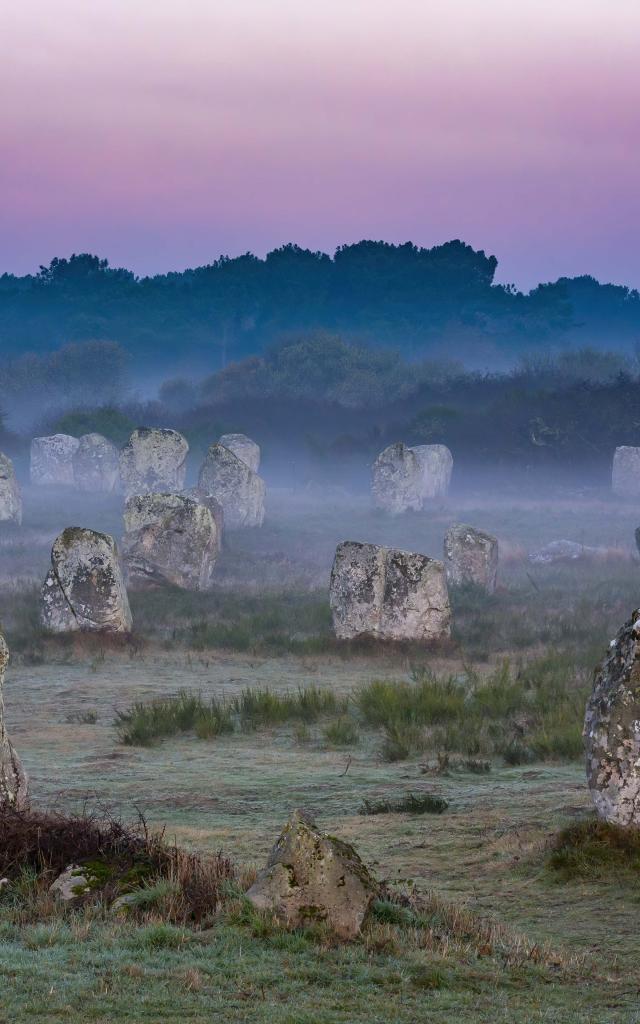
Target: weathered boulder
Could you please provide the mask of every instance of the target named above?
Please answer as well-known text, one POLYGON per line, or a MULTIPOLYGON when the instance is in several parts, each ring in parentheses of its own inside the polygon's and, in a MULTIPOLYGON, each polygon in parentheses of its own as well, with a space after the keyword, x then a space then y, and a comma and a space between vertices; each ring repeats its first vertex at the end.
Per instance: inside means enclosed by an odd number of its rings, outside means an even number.
POLYGON ((590 559, 607 556, 608 548, 588 546, 576 542, 562 539, 551 542, 529 554, 529 561, 535 564, 552 564, 583 559, 590 559))
POLYGON ((640 827, 640 610, 635 610, 610 645, 609 653, 595 673, 593 690, 586 707, 584 729, 587 781, 592 798, 599 816, 609 822, 624 826, 640 827))
POLYGON ((198 486, 199 490, 216 499, 223 508, 225 528, 258 527, 263 524, 265 511, 264 507, 266 490, 264 480, 230 450, 220 443, 210 446, 200 471, 198 486))
POLYGON ((615 494, 625 497, 640 497, 640 447, 628 446, 620 446, 615 449, 612 470, 612 489, 615 494))
POLYGON ((49 889, 49 893, 57 900, 64 903, 72 903, 77 902, 92 892, 95 886, 88 870, 77 865, 70 865, 54 880, 49 889))
POLYGON ((129 440, 120 452, 120 480, 126 496, 147 493, 180 491, 184 486, 186 471, 186 459, 189 447, 185 438, 175 430, 163 428, 138 428, 132 434, 129 440))
POLYGON ((319 831, 312 819, 299 810, 293 812, 272 851, 265 867, 247 893, 247 898, 257 909, 270 910, 290 927, 297 927, 323 921, 341 938, 347 940, 357 937, 368 910, 378 891, 378 885, 351 845, 319 831))
POLYGON ((373 464, 372 473, 372 495, 375 506, 393 515, 400 514, 409 510, 421 510, 424 472, 422 462, 412 449, 399 442, 389 446, 380 453, 373 464))
POLYGON ((199 503, 204 504, 210 511, 216 525, 217 541, 219 551, 222 546, 222 542, 224 527, 224 511, 219 501, 211 495, 207 494, 197 486, 186 489, 181 492, 185 497, 191 498, 199 503))
POLYGON ((446 496, 449 489, 453 466, 453 458, 451 452, 446 446, 439 444, 414 446, 409 449, 418 459, 422 470, 421 495, 422 502, 446 496))
POLYGON ((406 640, 425 641, 441 640, 450 637, 451 613, 443 563, 421 554, 356 542, 343 542, 337 547, 331 574, 330 589, 330 603, 335 633, 341 640, 367 636, 396 641, 406 640))
POLYGON ((74 485, 73 456, 79 446, 79 440, 69 435, 60 433, 49 436, 33 438, 31 443, 30 458, 30 475, 31 483, 35 485, 74 485))
POLYGON ((12 461, 0 451, 0 522, 12 522, 20 526, 22 520, 22 498, 12 461))
POLYGON ((41 616, 44 627, 52 632, 95 631, 126 633, 131 629, 132 619, 116 544, 111 536, 79 527, 69 527, 55 539, 51 554, 52 566, 45 579, 42 589, 42 605, 41 616))
POLYGON ((112 492, 117 486, 119 479, 119 452, 116 446, 105 437, 97 433, 90 433, 80 437, 78 447, 73 455, 72 461, 75 486, 81 491, 94 492, 112 492))
POLYGON ((0 809, 9 807, 19 810, 27 809, 29 803, 28 784, 28 778, 23 768, 19 757, 9 738, 6 728, 4 714, 3 686, 5 673, 9 660, 9 650, 3 635, 0 632, 0 809))
POLYGON ((448 584, 459 586, 467 584, 473 584, 491 592, 495 591, 498 562, 498 541, 494 536, 464 524, 457 524, 449 528, 444 537, 444 560, 448 584))
POLYGON ((173 493, 163 494, 134 495, 126 501, 124 516, 126 532, 123 538, 122 546, 127 582, 133 585, 156 585, 169 583, 188 590, 205 590, 209 588, 219 548, 218 529, 210 510, 206 505, 187 496, 173 493))
POLYGON ((259 470, 261 457, 261 451, 258 444, 242 433, 234 433, 222 435, 217 442, 227 448, 252 469, 256 474, 259 470))

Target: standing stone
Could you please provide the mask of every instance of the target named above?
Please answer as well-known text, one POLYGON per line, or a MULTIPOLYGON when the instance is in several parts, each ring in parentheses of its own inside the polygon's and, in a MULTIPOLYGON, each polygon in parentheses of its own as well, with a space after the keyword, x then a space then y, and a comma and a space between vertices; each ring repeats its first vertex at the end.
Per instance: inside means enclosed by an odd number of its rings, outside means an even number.
POLYGON ((12 522, 18 525, 22 524, 22 495, 16 477, 12 461, 0 451, 0 522, 12 522))
POLYGON ((472 584, 482 588, 491 593, 495 590, 498 564, 498 540, 493 536, 467 525, 459 524, 449 528, 444 539, 444 560, 448 584, 458 586, 472 584))
POLYGON ((217 500, 223 508, 225 526, 229 528, 254 527, 261 526, 264 520, 265 482, 249 466, 235 455, 232 451, 218 442, 210 447, 199 474, 199 489, 217 500))
POLYGON ((138 428, 132 434, 129 440, 120 453, 120 475, 122 487, 127 496, 147 493, 180 491, 184 486, 186 471, 186 459, 189 447, 185 438, 175 430, 163 428, 138 428))
POLYGON ((45 628, 52 632, 93 631, 125 634, 131 630, 132 622, 130 609, 115 541, 108 535, 78 527, 68 527, 57 537, 52 547, 51 558, 52 567, 46 577, 42 589, 42 621, 45 628))
POLYGON ((119 452, 115 445, 103 436, 97 433, 90 433, 80 437, 78 447, 73 456, 73 469, 75 486, 81 491, 92 492, 113 492, 119 480, 119 452))
POLYGON ((222 546, 222 540, 224 528, 224 511, 219 501, 212 496, 207 494, 197 486, 191 488, 185 489, 182 493, 185 497, 189 497, 201 504, 204 504, 210 511, 216 525, 216 532, 218 551, 222 546))
POLYGON ((422 472, 421 498, 422 502, 446 496, 449 489, 453 466, 453 458, 451 452, 446 446, 440 444, 415 446, 410 449, 418 459, 422 472))
POLYGON ((244 462, 257 474, 260 466, 261 452, 259 445, 242 433, 235 434, 225 434, 220 437, 218 443, 229 449, 240 459, 244 462))
POLYGON ((379 889, 375 880, 350 844, 320 832, 311 818, 299 810, 293 813, 271 852, 265 867, 247 893, 247 899, 258 909, 271 911, 289 927, 299 927, 323 921, 342 939, 349 940, 357 937, 367 912, 379 889))
POLYGON ((583 734, 585 743, 587 781, 592 798, 599 816, 608 822, 627 827, 640 827, 640 610, 636 610, 611 643, 609 653, 596 672, 592 694, 587 704, 583 734))
POLYGON ((384 449, 374 461, 372 473, 372 493, 375 506, 393 515, 400 514, 409 510, 419 510, 422 506, 422 496, 424 472, 422 463, 413 450, 399 442, 384 449))
POLYGON ((35 485, 74 485, 73 456, 79 446, 79 439, 62 433, 50 436, 34 438, 31 443, 30 464, 30 475, 31 483, 35 485))
POLYGON ((338 638, 345 639, 366 636, 395 641, 430 641, 446 639, 450 636, 451 613, 443 563, 423 555, 356 542, 344 542, 337 547, 331 574, 330 600, 334 629, 338 638))
POLYGON ((28 809, 29 800, 28 791, 28 778, 22 766, 20 759, 7 734, 4 717, 3 687, 5 672, 9 659, 9 651, 4 637, 0 632, 0 810, 10 808, 18 810, 28 809))
POLYGON ((122 544, 127 581, 133 585, 156 585, 169 583, 184 589, 199 591, 209 588, 219 549, 218 532, 214 518, 206 505, 184 495, 172 494, 134 495, 127 501, 124 514, 126 530, 122 544))
POLYGON ((612 471, 612 489, 615 494, 624 497, 640 497, 640 447, 626 446, 621 446, 616 448, 614 455, 612 471))

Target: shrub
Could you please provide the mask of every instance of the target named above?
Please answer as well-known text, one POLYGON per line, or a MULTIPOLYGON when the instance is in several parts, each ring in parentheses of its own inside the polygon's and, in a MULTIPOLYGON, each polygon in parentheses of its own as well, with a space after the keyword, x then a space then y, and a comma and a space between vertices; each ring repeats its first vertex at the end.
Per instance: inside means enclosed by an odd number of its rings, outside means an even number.
POLYGON ((359 744, 360 740, 359 734, 356 723, 351 718, 340 718, 337 720, 327 725, 323 731, 323 735, 325 742, 332 746, 340 747, 355 746, 359 744))
POLYGON ((381 799, 377 800, 370 800, 364 799, 359 812, 362 815, 374 815, 390 813, 406 813, 418 815, 428 813, 439 814, 445 811, 449 805, 446 799, 436 794, 430 793, 424 793, 417 795, 410 793, 396 800, 381 799))
POLYGON ((640 876, 640 829, 622 827, 593 818, 562 829, 552 841, 547 861, 548 867, 566 881, 578 878, 601 878, 609 876, 617 876, 622 872, 631 873, 636 881, 640 876))

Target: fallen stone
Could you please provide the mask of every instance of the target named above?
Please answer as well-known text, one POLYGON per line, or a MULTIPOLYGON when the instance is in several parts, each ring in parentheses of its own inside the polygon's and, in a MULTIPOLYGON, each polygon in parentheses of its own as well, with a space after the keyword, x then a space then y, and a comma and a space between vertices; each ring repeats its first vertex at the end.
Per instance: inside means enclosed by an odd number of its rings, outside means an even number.
POLYGON ((20 810, 28 809, 29 802, 28 778, 23 768, 19 757, 9 738, 6 728, 4 714, 3 688, 5 672, 9 661, 9 650, 4 637, 0 632, 0 809, 9 808, 20 810))
POLYGON ((79 440, 69 435, 59 433, 49 436, 33 438, 31 443, 30 460, 30 475, 31 483, 35 485, 63 485, 73 486, 74 482, 73 456, 79 446, 79 440))
POLYGON ((596 672, 593 690, 586 707, 583 737, 585 742, 587 782, 598 815, 608 822, 627 827, 640 827, 640 610, 635 610, 610 645, 609 653, 596 672))
POLYGON ((44 627, 51 632, 94 631, 128 633, 133 624, 116 544, 111 536, 79 527, 69 527, 60 534, 53 544, 51 555, 52 566, 43 583, 41 619, 44 627))
POLYGON ((321 921, 326 923, 338 937, 347 940, 356 938, 371 904, 378 892, 378 885, 351 845, 319 831, 312 819, 299 810, 293 812, 272 851, 265 867, 247 893, 248 900, 258 909, 271 911, 290 927, 300 927, 321 921))
POLYGON ((423 463, 413 450, 400 442, 389 446, 380 453, 373 464, 372 473, 372 495, 375 506, 393 515, 401 514, 409 510, 418 510, 422 509, 424 478, 423 463))
POLYGON ((185 438, 175 430, 163 428, 138 428, 132 434, 129 440, 120 453, 120 481, 126 497, 137 494, 181 491, 184 486, 186 471, 186 459, 189 447, 185 438))
POLYGON ((242 433, 222 435, 217 442, 230 450, 256 473, 259 471, 261 457, 261 453, 259 445, 242 433))
POLYGON ((367 636, 390 641, 434 641, 450 637, 451 613, 443 563, 421 554, 356 542, 342 542, 337 548, 331 574, 330 600, 334 629, 338 638, 345 639, 367 636))
POLYGON ((76 865, 70 865, 59 875, 51 885, 49 889, 50 894, 58 901, 66 903, 72 903, 80 900, 92 892, 93 888, 89 874, 85 869, 76 865))
POLYGON ((7 456, 0 452, 0 522, 10 522, 20 525, 22 521, 22 498, 12 462, 7 456))
POLYGON ((444 561, 448 584, 458 586, 473 584, 491 593, 495 590, 498 564, 498 541, 492 535, 463 524, 458 524, 449 528, 444 537, 444 561))
POLYGON ((640 447, 628 446, 620 446, 615 449, 612 470, 612 489, 615 494, 624 497, 640 497, 640 447))
POLYGON ((263 524, 265 512, 265 483, 252 469, 229 449, 218 443, 210 447, 200 471, 198 486, 199 490, 216 499, 223 509, 225 527, 232 529, 246 527, 258 527, 263 524))
POLYGON ((115 445, 103 436, 97 433, 90 433, 80 437, 78 447, 72 457, 74 479, 75 485, 79 490, 89 492, 110 492, 114 491, 119 481, 119 452, 115 445))
POLYGON ((439 444, 414 446, 409 449, 418 459, 422 473, 422 478, 420 491, 422 502, 438 498, 444 497, 448 494, 453 468, 453 458, 451 452, 446 446, 439 444))
POLYGON ((153 586, 170 584, 189 590, 207 590, 210 586, 219 547, 218 529, 209 508, 203 503, 180 494, 150 494, 133 496, 126 501, 124 517, 127 531, 123 537, 122 546, 127 582, 134 586, 153 586))
POLYGON ((580 559, 589 559, 608 556, 608 548, 588 546, 568 540, 556 540, 529 554, 529 561, 535 564, 552 564, 560 562, 573 561, 580 559))

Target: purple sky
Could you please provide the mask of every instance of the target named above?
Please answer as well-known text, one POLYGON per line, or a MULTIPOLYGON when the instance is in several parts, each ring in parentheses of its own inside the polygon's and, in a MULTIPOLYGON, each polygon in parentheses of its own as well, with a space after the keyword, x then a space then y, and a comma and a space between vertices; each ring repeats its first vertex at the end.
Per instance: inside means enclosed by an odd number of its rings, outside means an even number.
POLYGON ((250 249, 259 254, 287 241, 332 251, 337 244, 366 237, 431 245, 457 236, 498 256, 500 278, 524 287, 565 274, 592 273, 603 279, 640 286, 640 2, 633 0, 162 0, 24 0, 2 6, 0 79, 0 271, 28 272, 57 255, 89 250, 142 273, 179 269, 250 249))

